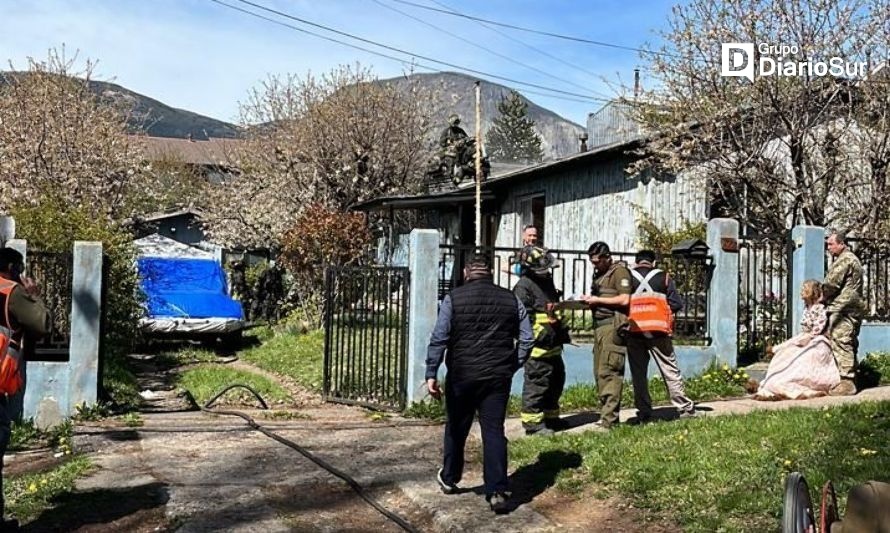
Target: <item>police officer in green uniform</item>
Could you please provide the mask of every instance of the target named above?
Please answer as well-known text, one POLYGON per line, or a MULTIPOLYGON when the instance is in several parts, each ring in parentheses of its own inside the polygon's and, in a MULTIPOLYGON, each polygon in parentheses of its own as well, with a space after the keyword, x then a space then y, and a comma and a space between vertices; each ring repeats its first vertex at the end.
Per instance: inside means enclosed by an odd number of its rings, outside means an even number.
POLYGON ((626 349, 623 335, 626 333, 627 315, 632 290, 631 275, 627 267, 621 262, 613 262, 609 247, 605 242, 597 241, 588 248, 588 255, 595 270, 591 294, 582 296, 593 312, 596 323, 594 333, 594 369, 600 402, 600 419, 595 425, 608 430, 619 422, 620 403, 625 371, 626 349))
POLYGON ((560 418, 559 402, 565 383, 565 366, 562 357, 563 347, 570 339, 561 319, 561 312, 552 309, 560 296, 553 283, 552 269, 555 265, 554 257, 543 248, 528 246, 520 252, 519 263, 522 276, 513 289, 515 295, 524 306, 531 321, 535 342, 529 358, 524 367, 524 375, 521 418, 526 434, 548 435, 563 428, 560 418))
POLYGON ((856 393, 855 376, 857 362, 858 336, 865 310, 865 303, 862 297, 863 281, 863 269, 859 260, 847 245, 845 235, 839 232, 831 232, 826 239, 826 247, 834 259, 825 278, 823 285, 823 296, 829 316, 828 334, 835 359, 842 379, 830 392, 831 395, 851 395, 856 393))

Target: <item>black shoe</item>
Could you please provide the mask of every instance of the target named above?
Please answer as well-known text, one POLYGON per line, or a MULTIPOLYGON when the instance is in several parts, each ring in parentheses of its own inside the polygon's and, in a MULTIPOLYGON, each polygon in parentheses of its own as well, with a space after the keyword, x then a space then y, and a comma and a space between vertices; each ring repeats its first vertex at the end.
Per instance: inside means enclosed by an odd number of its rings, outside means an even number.
POLYGON ((640 413, 638 412, 635 418, 635 424, 640 425, 646 424, 652 422, 653 418, 651 413, 640 413))
POLYGON ((534 428, 526 428, 524 433, 528 436, 534 435, 541 436, 550 436, 554 435, 554 430, 546 427, 538 427, 534 428))
POLYGON ((490 506, 491 510, 497 514, 505 514, 509 512, 509 498, 506 493, 499 492, 491 495, 487 498, 490 506))
POLYGON ((562 431, 569 429, 570 426, 569 423, 559 417, 555 418, 545 419, 545 426, 555 432, 562 431))
POLYGON ((440 468, 437 473, 436 479, 439 486, 441 490, 444 494, 454 494, 458 492, 459 488, 456 483, 448 483, 443 480, 442 475, 443 470, 444 469, 440 468))

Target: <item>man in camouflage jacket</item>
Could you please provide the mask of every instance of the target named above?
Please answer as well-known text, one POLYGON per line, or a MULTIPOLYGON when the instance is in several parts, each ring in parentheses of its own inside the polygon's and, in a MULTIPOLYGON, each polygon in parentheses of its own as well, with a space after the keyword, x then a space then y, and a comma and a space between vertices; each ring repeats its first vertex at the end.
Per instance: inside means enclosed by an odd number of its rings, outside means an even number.
POLYGON ((855 376, 857 361, 858 337, 865 310, 865 304, 862 296, 863 280, 863 268, 858 258, 847 246, 845 234, 838 232, 831 232, 826 239, 826 248, 834 259, 823 282, 823 296, 829 316, 828 334, 835 359, 842 378, 840 383, 829 392, 833 395, 850 395, 856 393, 855 376))

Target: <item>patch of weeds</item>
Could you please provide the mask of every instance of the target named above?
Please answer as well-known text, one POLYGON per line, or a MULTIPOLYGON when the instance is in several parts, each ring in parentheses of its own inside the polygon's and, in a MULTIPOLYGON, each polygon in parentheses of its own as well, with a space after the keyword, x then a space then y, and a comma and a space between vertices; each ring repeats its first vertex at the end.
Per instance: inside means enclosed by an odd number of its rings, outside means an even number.
MULTIPOLYGON (((684 380, 686 394, 694 401, 705 401, 724 398, 739 397, 746 395, 745 384, 749 379, 749 375, 741 368, 732 368, 726 364, 721 365, 713 364, 701 374, 693 378, 684 380)), ((666 388, 662 385, 661 389, 667 399, 666 388)))
POLYGON ((861 389, 873 387, 881 385, 890 385, 890 352, 871 352, 859 362, 857 373, 858 387, 861 389))
POLYGON ((446 417, 444 398, 440 401, 428 398, 420 402, 414 402, 407 407, 403 414, 405 417, 425 419, 440 422, 444 421, 446 417))
POLYGON ((549 451, 574 452, 582 456, 582 469, 560 472, 555 483, 559 489, 576 491, 600 487, 608 493, 622 495, 631 499, 636 507, 651 509, 658 515, 678 520, 685 531, 773 531, 779 529, 784 478, 792 471, 802 471, 811 487, 821 487, 828 479, 832 480, 839 496, 845 495, 852 486, 868 479, 888 481, 890 469, 890 416, 890 401, 844 405, 817 410, 796 408, 785 411, 759 411, 743 416, 722 416, 637 426, 621 426, 607 433, 560 434, 547 439, 522 439, 511 443, 509 450, 512 466, 516 468, 537 462, 542 454, 549 451))
POLYGON ((75 406, 75 412, 73 419, 78 422, 89 422, 98 421, 109 416, 111 413, 110 405, 104 402, 100 402, 90 405, 84 403, 80 403, 75 406))
POLYGON ((26 521, 33 519, 52 506, 54 501, 61 495, 73 491, 76 478, 86 475, 92 464, 86 456, 77 455, 62 464, 48 471, 20 476, 12 476, 5 482, 6 509, 10 514, 16 516, 19 520, 26 521))
MULTIPOLYGON (((178 376, 177 381, 178 386, 188 390, 199 404, 203 405, 211 398, 228 386, 237 383, 249 386, 258 392, 267 403, 283 403, 291 400, 288 393, 281 387, 267 378, 248 371, 217 365, 201 365, 187 370, 178 376)), ((230 391, 219 401, 219 403, 256 406, 257 402, 253 395, 248 391, 238 388, 230 391)))
POLYGON ((73 434, 73 422, 69 419, 49 429, 46 434, 49 444, 58 454, 65 455, 71 455, 73 452, 72 438, 73 434))
POLYGON ((238 354, 241 359, 251 363, 262 369, 291 378, 302 386, 312 391, 321 392, 323 375, 324 332, 320 330, 304 334, 281 333, 273 335, 270 330, 256 329, 260 331, 255 330, 258 339, 262 341, 260 345, 243 350, 238 354))
POLYGON ((13 421, 11 425, 11 430, 10 441, 8 447, 8 451, 18 451, 27 449, 33 447, 43 438, 43 433, 34 424, 33 419, 18 421, 13 421))
POLYGON ((379 422, 386 421, 391 419, 391 415, 387 413, 379 411, 367 411, 366 416, 373 422, 379 422))
POLYGON ((311 416, 298 411, 284 410, 267 410, 259 413, 258 417, 269 420, 312 420, 311 416))
POLYGON ((140 427, 144 425, 144 421, 141 416, 138 412, 133 411, 123 415, 122 419, 124 423, 127 427, 140 427))
POLYGON ((186 345, 186 346, 174 352, 168 352, 160 355, 160 357, 169 357, 178 365, 183 365, 214 362, 218 360, 216 353, 211 350, 201 347, 186 345))

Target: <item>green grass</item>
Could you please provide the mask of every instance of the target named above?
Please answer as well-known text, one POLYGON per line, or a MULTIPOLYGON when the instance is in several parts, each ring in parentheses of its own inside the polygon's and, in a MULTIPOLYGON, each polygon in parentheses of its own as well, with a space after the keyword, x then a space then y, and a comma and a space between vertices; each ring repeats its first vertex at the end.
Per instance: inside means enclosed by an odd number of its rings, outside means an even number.
POLYGON ((87 473, 91 466, 91 461, 84 455, 74 455, 66 462, 48 471, 20 476, 10 476, 4 484, 7 512, 21 521, 28 521, 37 517, 40 513, 54 505, 52 501, 62 494, 73 491, 75 480, 87 473))
MULTIPOLYGON (((740 397, 745 395, 744 383, 749 379, 744 370, 733 369, 726 365, 712 365, 700 375, 684 380, 687 394, 693 401, 701 402, 725 398, 740 397)), ((600 406, 596 384, 582 383, 566 387, 560 399, 560 407, 563 412, 574 412, 594 410, 600 406)), ((409 405, 404 416, 434 420, 445 420, 444 402, 426 400, 409 405)), ((669 397, 663 380, 659 377, 653 377, 649 382, 649 390, 653 405, 662 405, 669 404, 669 397)), ((633 407, 633 387, 630 381, 626 381, 622 391, 622 407, 633 407)), ((508 416, 518 416, 521 411, 521 396, 511 395, 508 405, 508 416)))
MULTIPOLYGON (((248 385, 254 389, 269 403, 284 403, 290 400, 289 394, 281 387, 267 378, 253 373, 223 366, 208 364, 188 369, 178 376, 178 385, 183 388, 189 390, 198 403, 202 405, 227 386, 237 383, 248 385)), ((255 405, 256 401, 250 393, 242 389, 236 389, 227 393, 224 399, 224 403, 234 403, 248 405, 255 405)))
POLYGON ((535 463, 540 454, 550 451, 573 452, 583 457, 580 469, 562 471, 557 478, 557 488, 573 493, 590 485, 605 494, 618 494, 631 499, 636 506, 649 509, 679 523, 686 531, 779 531, 784 478, 791 471, 801 471, 807 479, 815 502, 821 497, 816 492, 830 478, 842 500, 851 486, 867 480, 890 480, 890 402, 873 402, 816 410, 799 408, 786 411, 758 412, 742 416, 725 416, 651 424, 644 426, 624 426, 607 433, 565 434, 546 439, 533 438, 510 442, 511 466, 518 468, 535 463))
POLYGON ((302 386, 310 390, 318 392, 322 391, 324 342, 324 332, 319 330, 305 334, 280 333, 272 336, 267 332, 259 332, 262 343, 258 346, 246 349, 238 354, 240 358, 255 365, 260 368, 293 379, 302 386))
POLYGON ((140 403, 139 388, 135 377, 123 357, 110 355, 104 358, 102 372, 102 389, 106 398, 117 410, 126 411, 137 409, 140 403))

